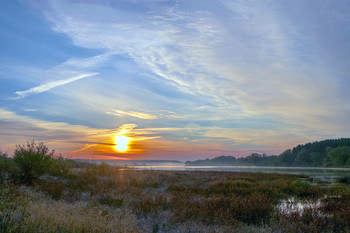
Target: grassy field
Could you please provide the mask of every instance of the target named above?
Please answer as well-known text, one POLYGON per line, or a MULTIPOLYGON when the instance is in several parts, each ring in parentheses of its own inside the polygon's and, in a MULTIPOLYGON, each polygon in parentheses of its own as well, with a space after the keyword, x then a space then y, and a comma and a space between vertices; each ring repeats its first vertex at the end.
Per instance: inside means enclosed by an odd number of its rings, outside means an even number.
POLYGON ((30 183, 24 184, 11 178, 11 171, 2 171, 0 194, 0 232, 350 232, 350 186, 347 178, 343 178, 333 183, 326 183, 303 176, 259 173, 194 171, 178 171, 135 170, 105 165, 82 164, 66 162, 70 166, 64 172, 46 173, 40 175, 30 183), (293 205, 288 202, 290 198, 299 203, 309 203, 307 207, 297 210, 292 209, 293 205))
POLYGON ((319 180, 307 176, 266 173, 198 171, 173 171, 139 170, 86 163, 80 163, 57 156, 41 142, 37 143, 33 141, 16 147, 14 157, 10 158, 5 154, 0 153, 0 232, 111 232, 282 232, 350 232, 350 176, 340 177, 334 182, 319 180))

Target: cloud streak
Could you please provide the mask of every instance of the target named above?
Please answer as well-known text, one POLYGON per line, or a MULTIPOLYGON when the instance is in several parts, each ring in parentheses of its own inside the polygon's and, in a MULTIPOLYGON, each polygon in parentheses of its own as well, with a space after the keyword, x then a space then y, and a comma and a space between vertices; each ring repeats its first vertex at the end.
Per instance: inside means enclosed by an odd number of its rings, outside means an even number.
POLYGON ((13 97, 12 99, 18 99, 26 97, 30 95, 39 94, 50 90, 57 87, 62 86, 81 79, 97 75, 99 73, 85 73, 87 74, 82 74, 69 78, 61 80, 54 81, 43 84, 29 89, 25 91, 15 91, 17 92, 13 93, 17 95, 17 97, 13 97))
POLYGON ((133 111, 127 111, 117 110, 113 110, 113 112, 107 112, 107 113, 116 115, 121 116, 129 116, 141 119, 145 119, 150 120, 158 119, 158 117, 157 116, 145 113, 133 111))

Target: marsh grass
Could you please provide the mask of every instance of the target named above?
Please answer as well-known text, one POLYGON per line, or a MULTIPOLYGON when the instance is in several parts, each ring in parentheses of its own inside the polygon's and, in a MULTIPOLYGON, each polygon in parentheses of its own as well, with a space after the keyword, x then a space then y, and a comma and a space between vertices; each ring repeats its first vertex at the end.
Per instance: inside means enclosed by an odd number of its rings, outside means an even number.
POLYGON ((0 232, 350 232, 350 186, 343 183, 330 183, 314 184, 305 176, 265 173, 181 171, 136 170, 106 165, 80 164, 74 162, 64 174, 45 174, 38 177, 37 181, 28 186, 16 184, 3 184, 0 193, 0 232), (321 201, 320 209, 306 208, 303 212, 285 213, 276 207, 281 201, 291 197, 300 200, 321 201))
POLYGON ((340 183, 347 184, 349 185, 350 183, 350 175, 346 176, 339 177, 335 180, 340 183))
POLYGON ((82 202, 69 203, 62 200, 54 201, 48 198, 42 193, 37 192, 33 189, 24 187, 20 187, 18 191, 21 195, 21 199, 17 203, 16 207, 13 206, 6 219, 5 218, 6 223, 1 232, 88 232, 139 232, 135 216, 131 213, 124 210, 121 210, 106 208, 99 206, 90 206, 82 202))
POLYGON ((12 159, 8 158, 7 154, 0 152, 0 185, 8 182, 8 180, 12 178, 14 175, 18 173, 18 169, 15 165, 12 159))
POLYGON ((109 195, 106 195, 102 196, 99 200, 100 204, 109 206, 118 208, 123 207, 124 203, 124 198, 116 198, 109 195))

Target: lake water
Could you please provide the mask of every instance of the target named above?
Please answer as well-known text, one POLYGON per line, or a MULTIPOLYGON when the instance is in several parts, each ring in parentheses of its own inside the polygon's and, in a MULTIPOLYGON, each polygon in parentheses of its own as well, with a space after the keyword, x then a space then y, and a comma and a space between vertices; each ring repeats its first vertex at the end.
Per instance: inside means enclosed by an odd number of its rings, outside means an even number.
POLYGON ((333 179, 337 177, 350 175, 350 168, 343 168, 303 167, 272 167, 250 166, 186 166, 185 163, 179 162, 162 162, 134 161, 131 160, 127 161, 94 161, 98 163, 104 162, 114 166, 123 166, 132 168, 136 169, 157 170, 187 171, 217 171, 240 172, 255 172, 274 173, 289 174, 306 175, 311 176, 316 178, 319 177, 323 179, 333 179))
POLYGON ((313 200, 300 200, 293 197, 289 197, 289 198, 285 200, 281 200, 281 201, 277 206, 278 209, 283 213, 289 215, 296 213, 303 214, 304 210, 307 209, 312 209, 316 211, 316 213, 321 214, 322 213, 316 210, 322 207, 321 199, 313 200))
POLYGON ((199 171, 218 171, 241 172, 256 172, 273 173, 306 175, 316 177, 318 176, 323 177, 333 177, 331 178, 342 176, 350 175, 350 168, 326 168, 304 167, 269 167, 247 166, 186 166, 183 164, 177 164, 166 163, 164 164, 150 164, 131 166, 127 166, 137 169, 161 170, 188 171, 194 170, 199 171))

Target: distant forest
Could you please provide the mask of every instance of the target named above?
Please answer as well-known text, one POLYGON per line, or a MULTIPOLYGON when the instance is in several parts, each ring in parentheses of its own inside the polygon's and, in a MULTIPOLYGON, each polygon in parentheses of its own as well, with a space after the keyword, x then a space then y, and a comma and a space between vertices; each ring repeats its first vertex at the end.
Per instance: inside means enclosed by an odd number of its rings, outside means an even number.
POLYGON ((260 166, 285 166, 289 167, 293 166, 308 167, 350 167, 350 138, 341 138, 339 139, 331 139, 298 145, 292 149, 288 149, 279 155, 274 155, 268 156, 265 154, 254 153, 244 158, 236 158, 232 156, 220 156, 212 159, 208 159, 193 161, 186 161, 186 165, 193 166, 237 166, 241 165, 260 166))

